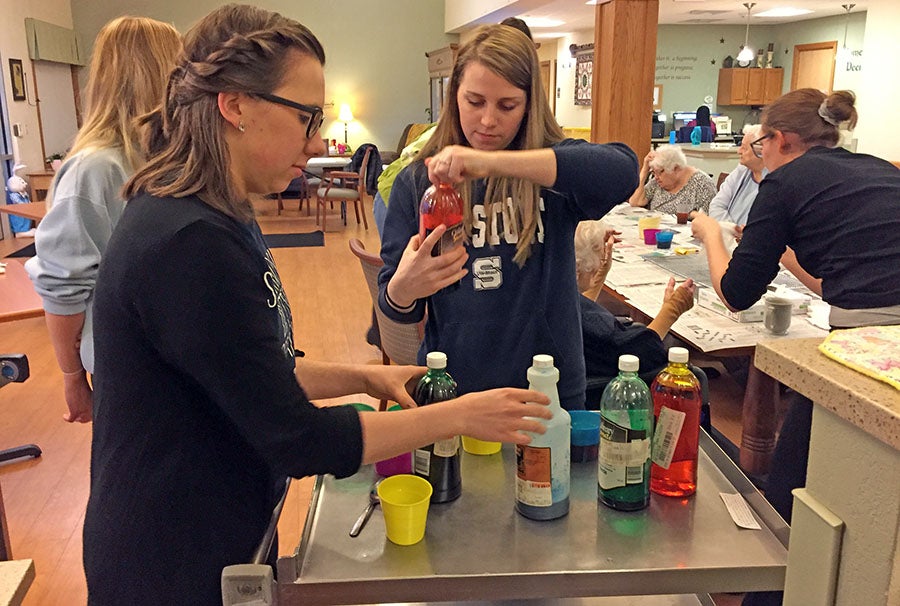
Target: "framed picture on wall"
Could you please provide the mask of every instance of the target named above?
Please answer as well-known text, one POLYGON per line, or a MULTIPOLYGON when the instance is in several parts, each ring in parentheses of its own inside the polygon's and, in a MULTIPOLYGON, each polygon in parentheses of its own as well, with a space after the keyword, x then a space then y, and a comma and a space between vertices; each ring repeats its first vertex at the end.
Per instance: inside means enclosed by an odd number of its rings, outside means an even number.
POLYGON ((22 59, 9 59, 11 85, 14 101, 23 101, 26 99, 25 78, 22 59))

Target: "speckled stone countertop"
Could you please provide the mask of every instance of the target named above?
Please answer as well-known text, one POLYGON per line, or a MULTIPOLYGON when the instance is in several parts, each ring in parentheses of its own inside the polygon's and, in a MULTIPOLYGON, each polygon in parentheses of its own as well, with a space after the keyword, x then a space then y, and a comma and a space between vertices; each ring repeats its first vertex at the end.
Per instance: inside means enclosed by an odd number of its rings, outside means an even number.
POLYGON ((0 562, 0 606, 18 606, 23 602, 25 595, 35 576, 35 570, 33 560, 29 559, 17 560, 0 562))
POLYGON ((828 358, 818 350, 821 338, 787 339, 760 341, 756 348, 755 365, 766 373, 873 436, 900 451, 900 391, 885 382, 878 381, 828 358))

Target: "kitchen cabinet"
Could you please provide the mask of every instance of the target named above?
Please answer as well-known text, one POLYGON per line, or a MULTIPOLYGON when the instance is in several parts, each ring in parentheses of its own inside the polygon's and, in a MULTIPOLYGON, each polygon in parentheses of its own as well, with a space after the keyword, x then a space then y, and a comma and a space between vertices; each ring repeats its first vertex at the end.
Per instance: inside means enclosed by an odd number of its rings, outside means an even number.
POLYGON ((449 86, 449 82, 459 45, 451 44, 451 45, 426 53, 429 76, 429 88, 431 120, 437 121, 449 86))
POLYGON ((783 68, 724 68, 719 71, 718 94, 717 104, 722 105, 765 105, 778 98, 781 94, 783 78, 783 68))

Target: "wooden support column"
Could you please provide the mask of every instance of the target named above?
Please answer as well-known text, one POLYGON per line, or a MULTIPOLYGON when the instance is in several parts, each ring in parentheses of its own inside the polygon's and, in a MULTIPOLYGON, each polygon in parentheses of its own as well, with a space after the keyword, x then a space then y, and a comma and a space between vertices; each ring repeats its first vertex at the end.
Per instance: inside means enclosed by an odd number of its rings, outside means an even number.
POLYGON ((639 164, 650 150, 653 87, 655 79, 656 47, 659 4, 658 0, 608 0, 596 6, 592 100, 591 139, 595 142, 619 141, 628 144, 637 155, 639 164))

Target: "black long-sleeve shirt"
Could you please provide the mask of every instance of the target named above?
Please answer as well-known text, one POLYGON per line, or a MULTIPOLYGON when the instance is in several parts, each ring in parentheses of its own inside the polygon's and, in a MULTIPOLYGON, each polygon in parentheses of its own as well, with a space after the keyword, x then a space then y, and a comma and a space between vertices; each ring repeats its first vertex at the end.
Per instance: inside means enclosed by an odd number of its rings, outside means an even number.
POLYGON ((95 391, 90 495, 84 527, 84 558, 90 605, 221 604, 220 576, 224 566, 249 562, 272 514, 279 479, 330 472, 342 478, 355 472, 362 459, 362 432, 356 411, 349 407, 315 408, 295 378, 290 310, 275 267, 256 224, 239 224, 195 198, 167 199, 141 196, 129 201, 101 263, 95 298, 95 391))
POLYGON ((793 249, 801 266, 813 276, 822 279, 823 299, 830 304, 846 309, 866 309, 900 304, 900 171, 887 161, 869 155, 852 153, 841 148, 815 147, 771 173, 763 180, 739 244, 722 279, 721 288, 726 301, 735 309, 746 309, 759 299, 778 271, 778 262, 788 245, 793 249))

